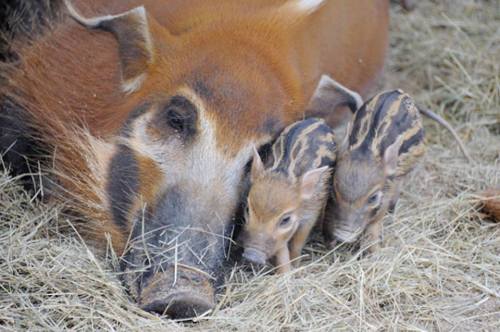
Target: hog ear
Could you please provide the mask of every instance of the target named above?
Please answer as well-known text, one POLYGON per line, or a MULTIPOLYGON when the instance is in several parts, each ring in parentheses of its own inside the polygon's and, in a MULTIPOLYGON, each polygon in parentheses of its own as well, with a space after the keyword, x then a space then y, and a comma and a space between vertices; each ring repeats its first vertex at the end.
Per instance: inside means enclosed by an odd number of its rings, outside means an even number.
POLYGON ((254 146, 253 148, 253 158, 251 170, 251 181, 254 181, 264 170, 264 165, 260 156, 256 148, 254 146))
POLYGON ((320 80, 307 107, 307 112, 317 116, 326 115, 330 112, 334 111, 338 106, 348 106, 353 113, 362 106, 363 100, 359 94, 347 88, 327 75, 323 75, 320 80))
POLYGON ((392 176, 396 174, 398 163, 399 155, 399 151, 401 146, 403 142, 403 136, 399 136, 397 140, 391 145, 387 147, 384 153, 384 166, 385 174, 388 176, 392 176))
POLYGON ((324 180, 323 176, 329 168, 328 166, 324 166, 319 168, 314 169, 307 172, 302 176, 301 183, 301 197, 304 199, 310 199, 316 192, 319 184, 324 180))
POLYGON ((124 92, 129 93, 133 92, 140 88, 145 78, 148 67, 153 61, 153 49, 146 11, 143 6, 135 8, 126 12, 116 15, 111 15, 89 18, 84 18, 74 9, 69 0, 65 0, 68 11, 72 18, 79 23, 87 28, 100 29, 113 33, 118 42, 122 79, 122 88, 124 92))

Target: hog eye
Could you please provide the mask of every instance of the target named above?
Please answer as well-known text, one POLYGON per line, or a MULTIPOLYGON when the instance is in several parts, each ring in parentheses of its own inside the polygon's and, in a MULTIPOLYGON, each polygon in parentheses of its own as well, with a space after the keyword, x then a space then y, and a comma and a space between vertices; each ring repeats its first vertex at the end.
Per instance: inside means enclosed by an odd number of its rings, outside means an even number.
POLYGON ((281 218, 279 225, 280 227, 284 227, 288 226, 291 222, 291 216, 289 215, 285 215, 285 216, 281 218))
POLYGON ((382 195, 383 194, 379 191, 371 195, 368 199, 368 204, 372 206, 376 206, 379 205, 382 195))
POLYGON ((183 116, 174 108, 168 108, 166 112, 167 114, 167 121, 169 126, 175 130, 180 132, 184 132, 185 128, 185 120, 183 116))
POLYGON ((181 96, 175 96, 170 100, 168 104, 164 106, 162 114, 165 120, 164 120, 167 126, 183 136, 187 137, 193 135, 196 130, 196 122, 197 114, 195 106, 187 99, 181 96))

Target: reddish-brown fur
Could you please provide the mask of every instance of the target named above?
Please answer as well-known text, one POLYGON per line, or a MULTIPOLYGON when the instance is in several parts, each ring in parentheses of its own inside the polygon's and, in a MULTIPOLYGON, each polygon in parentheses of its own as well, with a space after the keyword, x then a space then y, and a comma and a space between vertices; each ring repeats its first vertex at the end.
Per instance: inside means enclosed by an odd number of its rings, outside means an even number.
MULTIPOLYGON (((245 86, 248 93, 223 99, 215 98, 209 106, 221 110, 236 109, 235 112, 219 112, 216 121, 219 125, 217 133, 221 147, 229 145, 234 154, 244 139, 258 138, 265 119, 274 118, 282 126, 301 117, 319 76, 323 73, 328 73, 347 86, 360 91, 366 91, 382 66, 387 37, 387 1, 331 1, 310 16, 276 14, 277 7, 286 1, 254 1, 244 4, 227 1, 118 1, 76 1, 75 5, 84 15, 116 13, 144 3, 150 16, 150 27, 155 41, 161 40, 154 51, 164 56, 162 63, 156 63, 148 69, 150 75, 139 92, 126 96, 119 89, 120 83, 116 42, 111 34, 87 30, 68 18, 54 27, 52 33, 34 41, 33 45, 18 47, 23 59, 22 65, 9 80, 11 88, 22 94, 18 101, 34 116, 34 126, 41 130, 42 137, 48 141, 68 142, 67 149, 58 148, 60 157, 56 156, 62 172, 68 171, 73 177, 74 170, 85 173, 84 158, 74 149, 73 128, 68 128, 67 123, 83 122, 92 135, 107 139, 115 134, 133 108, 148 94, 166 94, 184 82, 187 73, 195 69, 200 77, 205 77, 214 87, 228 88, 233 85, 245 86), (259 61, 248 68, 240 68, 241 58, 254 53, 260 54, 259 61), (224 81, 225 76, 212 77, 211 68, 222 65, 232 76, 232 81, 224 81), (212 44, 217 44, 215 55, 212 44)), ((82 197, 94 197, 93 192, 81 192, 82 197)), ((65 184, 68 191, 75 192, 75 187, 65 184)), ((113 239, 120 238, 112 228, 113 239)), ((77 187, 80 180, 71 179, 77 187)), ((97 218, 107 220, 100 212, 97 218)))

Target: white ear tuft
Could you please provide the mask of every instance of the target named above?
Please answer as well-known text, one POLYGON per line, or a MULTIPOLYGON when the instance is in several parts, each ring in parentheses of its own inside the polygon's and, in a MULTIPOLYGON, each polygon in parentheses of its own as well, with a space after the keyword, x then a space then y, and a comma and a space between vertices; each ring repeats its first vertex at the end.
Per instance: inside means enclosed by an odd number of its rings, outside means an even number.
POLYGON ((311 13, 315 11, 322 5, 327 1, 323 0, 296 0, 295 2, 296 9, 299 11, 307 13, 311 13))
POLYGON ((86 18, 80 15, 70 2, 70 0, 63 0, 66 6, 70 15, 74 20, 88 28, 99 28, 103 22, 110 21, 122 17, 130 15, 134 15, 142 20, 143 24, 147 24, 147 15, 144 6, 137 7, 123 13, 115 15, 107 15, 90 18, 86 18))
POLYGON ((138 90, 139 89, 146 78, 146 74, 144 73, 134 78, 129 79, 122 82, 122 89, 124 93, 129 94, 134 92, 138 90))

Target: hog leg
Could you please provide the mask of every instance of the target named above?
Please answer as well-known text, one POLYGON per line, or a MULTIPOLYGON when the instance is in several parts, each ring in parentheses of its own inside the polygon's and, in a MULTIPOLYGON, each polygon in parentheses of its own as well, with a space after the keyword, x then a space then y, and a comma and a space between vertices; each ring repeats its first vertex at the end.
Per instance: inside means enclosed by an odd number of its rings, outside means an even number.
POLYGON ((281 273, 285 273, 290 271, 291 269, 290 258, 290 254, 289 250, 287 246, 284 246, 284 247, 280 249, 276 255, 276 264, 278 267, 278 272, 281 273))
POLYGON ((367 253, 369 254, 373 253, 377 251, 381 248, 382 236, 382 230, 383 226, 382 221, 382 217, 380 219, 370 224, 365 231, 365 233, 361 243, 361 247, 366 249, 367 253))

